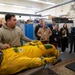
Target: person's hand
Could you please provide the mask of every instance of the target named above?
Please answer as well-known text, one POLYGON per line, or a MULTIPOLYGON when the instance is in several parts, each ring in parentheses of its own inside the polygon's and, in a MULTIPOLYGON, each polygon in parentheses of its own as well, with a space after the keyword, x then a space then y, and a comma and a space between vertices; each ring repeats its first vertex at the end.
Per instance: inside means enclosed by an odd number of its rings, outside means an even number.
POLYGON ((11 48, 10 47, 10 45, 8 44, 3 44, 3 49, 11 48))

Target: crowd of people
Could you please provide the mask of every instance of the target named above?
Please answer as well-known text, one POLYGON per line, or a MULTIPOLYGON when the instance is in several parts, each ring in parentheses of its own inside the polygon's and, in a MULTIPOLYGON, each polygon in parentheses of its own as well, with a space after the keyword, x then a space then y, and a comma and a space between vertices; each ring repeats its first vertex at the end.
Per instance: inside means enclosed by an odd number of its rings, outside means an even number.
MULTIPOLYGON (((37 41, 33 40, 32 40, 28 38, 24 35, 22 30, 17 26, 16 25, 17 21, 15 15, 13 14, 7 14, 6 13, 5 18, 6 23, 3 25, 2 26, 0 29, 0 75, 14 74, 21 71, 21 70, 30 68, 42 66, 46 64, 46 63, 50 63, 54 65, 62 60, 60 58, 60 60, 58 59, 59 53, 59 52, 55 47, 55 46, 51 44, 47 44, 50 42, 50 38, 52 35, 52 31, 49 27, 45 26, 47 25, 47 23, 42 21, 41 19, 39 22, 39 24, 37 28, 36 26, 37 31, 36 29, 37 32, 34 34, 37 34, 37 39, 38 39, 37 41), (25 42, 29 42, 27 43, 26 44, 22 46, 21 44, 21 40, 24 40, 25 42), (44 57, 45 54, 50 54, 50 57, 44 57), (41 27, 40 25, 41 23, 41 27), (39 40, 41 41, 38 41, 39 40)), ((56 26, 56 30, 58 27, 59 26, 56 26)), ((57 38, 54 40, 57 41, 57 38)))
MULTIPOLYGON (((42 19, 39 19, 39 23, 35 28, 35 32, 34 32, 37 39, 38 40, 43 44, 41 45, 39 43, 40 46, 42 47, 39 47, 37 46, 38 44, 34 43, 32 43, 32 46, 30 46, 31 47, 35 46, 35 48, 37 47, 38 50, 38 48, 40 49, 45 46, 48 50, 47 50, 48 52, 55 49, 56 52, 57 50, 57 48, 60 47, 61 49, 61 53, 65 52, 66 48, 68 48, 69 42, 70 39, 70 49, 69 53, 72 53, 72 49, 74 44, 74 53, 75 51, 75 27, 72 27, 71 29, 71 33, 69 33, 69 30, 66 23, 63 24, 63 28, 62 26, 59 30, 59 25, 54 21, 53 20, 51 24, 47 25, 47 22, 42 19), (46 45, 47 43, 47 47, 46 45)), ((5 17, 6 24, 2 25, 1 23, 0 25, 1 29, 0 27, 0 65, 2 65, 1 62, 2 64, 2 60, 7 60, 5 59, 7 58, 3 59, 2 51, 3 53, 4 51, 4 56, 5 56, 7 52, 5 50, 10 48, 10 49, 14 52, 11 48, 12 47, 18 47, 22 46, 21 44, 21 40, 25 41, 26 42, 33 42, 34 41, 28 38, 24 35, 22 30, 17 26, 16 27, 17 22, 16 18, 14 14, 6 14, 5 17)), ((57 60, 57 57, 56 57, 51 60, 55 59, 57 60)), ((16 51, 18 49, 14 49, 16 53, 16 51)), ((1 68, 0 70, 3 71, 3 69, 1 68)), ((27 45, 29 50, 29 45, 27 45)), ((15 53, 18 55, 20 54, 15 53)), ((11 53, 10 51, 9 55, 11 53)), ((59 53, 56 54, 59 55, 59 53)), ((31 64, 30 62, 29 66, 31 64)), ((21 51, 22 53, 22 48, 21 51)), ((51 54, 54 52, 50 53, 51 54)), ((4 66, 0 66, 1 67, 2 67, 4 66)), ((31 45, 31 43, 29 44, 31 45)), ((35 49, 34 50, 35 53, 35 49)), ((30 54, 29 55, 30 57, 30 54)), ((36 54, 35 55, 36 57, 36 54)), ((42 57, 42 54, 41 55, 42 57)), ((10 57, 9 58, 10 60, 10 57)), ((19 57, 18 58, 19 60, 19 57)), ((10 63, 11 65, 11 62, 10 63)), ((5 73, 6 75, 6 72, 5 73)))
POLYGON ((74 36, 72 30, 75 31, 75 29, 73 26, 71 29, 71 33, 69 33, 69 30, 66 23, 63 24, 63 28, 62 26, 59 30, 59 25, 54 22, 56 21, 51 21, 53 22, 49 25, 48 26, 46 21, 45 23, 41 18, 39 21, 39 23, 35 28, 35 35, 37 38, 38 41, 39 39, 42 43, 46 43, 53 44, 56 48, 59 47, 61 48, 61 53, 65 52, 66 48, 68 48, 69 42, 70 39, 70 49, 69 53, 72 53, 73 43, 74 45, 74 53, 75 51, 75 33, 74 36))
MULTIPOLYGON (((75 29, 73 26, 71 29, 71 34, 69 34, 69 30, 66 23, 64 23, 63 27, 59 29, 59 25, 54 22, 56 21, 52 21, 52 23, 48 25, 47 26, 47 22, 42 19, 39 19, 39 23, 35 28, 35 32, 34 32, 37 39, 38 40, 39 40, 43 43, 45 44, 50 43, 48 44, 53 44, 56 48, 59 47, 61 48, 61 53, 65 52, 66 48, 68 48, 69 41, 70 39, 70 52, 68 53, 72 53, 72 50, 74 44, 74 53, 75 51, 75 35, 73 31, 75 31, 75 29)), ((1 20, 0 23, 0 27, 1 25, 0 32, 0 49, 4 49, 8 48, 12 46, 21 46, 21 40, 23 40, 27 42, 33 41, 32 40, 26 37, 23 33, 20 28, 16 26, 17 21, 15 15, 13 14, 6 14, 5 17, 6 24, 2 25, 1 20)))

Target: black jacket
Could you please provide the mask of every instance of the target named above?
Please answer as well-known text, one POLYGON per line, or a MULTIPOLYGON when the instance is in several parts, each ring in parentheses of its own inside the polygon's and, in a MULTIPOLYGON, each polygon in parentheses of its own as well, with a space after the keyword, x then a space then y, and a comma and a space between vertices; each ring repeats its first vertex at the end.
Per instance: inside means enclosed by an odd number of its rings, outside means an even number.
MULTIPOLYGON (((60 31, 60 35, 61 39, 63 34, 64 35, 66 34, 61 32, 64 30, 64 28, 61 28, 60 31)), ((68 28, 65 29, 66 31, 67 37, 69 37, 69 33, 68 28)))
POLYGON ((41 26, 42 28, 42 26, 38 24, 35 28, 35 35, 37 38, 37 40, 40 40, 40 38, 37 34, 38 31, 41 26))
POLYGON ((71 38, 72 40, 75 39, 75 28, 74 26, 71 30, 71 38))
POLYGON ((60 37, 60 33, 59 30, 53 30, 52 32, 53 38, 53 42, 60 42, 59 41, 60 37), (57 40, 57 41, 54 40, 55 37, 57 40))

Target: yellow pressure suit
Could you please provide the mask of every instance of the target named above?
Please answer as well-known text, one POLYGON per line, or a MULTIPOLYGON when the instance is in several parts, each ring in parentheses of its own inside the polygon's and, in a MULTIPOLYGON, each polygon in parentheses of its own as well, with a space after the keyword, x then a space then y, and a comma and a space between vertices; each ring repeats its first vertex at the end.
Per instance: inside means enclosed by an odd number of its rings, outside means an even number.
POLYGON ((23 46, 19 47, 15 47, 9 48, 5 50, 2 50, 3 54, 3 59, 1 63, 0 70, 0 75, 4 75, 13 74, 18 72, 24 69, 30 68, 37 67, 41 66, 47 63, 55 63, 57 60, 58 54, 59 56, 59 51, 57 50, 56 49, 53 45, 49 44, 44 44, 46 45, 43 44, 39 41, 35 42, 37 43, 33 42, 29 42, 23 46), (50 54, 50 57, 42 57, 46 54, 50 54))

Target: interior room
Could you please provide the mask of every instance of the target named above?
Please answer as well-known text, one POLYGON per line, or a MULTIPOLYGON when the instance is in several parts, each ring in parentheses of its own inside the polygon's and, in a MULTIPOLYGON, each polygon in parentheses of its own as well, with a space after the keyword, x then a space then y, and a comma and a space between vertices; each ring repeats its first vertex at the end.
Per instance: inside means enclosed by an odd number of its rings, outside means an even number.
MULTIPOLYGON (((39 62, 36 65, 31 62, 29 65, 32 67, 28 67, 28 65, 26 65, 27 68, 22 68, 23 65, 20 64, 21 65, 13 68, 15 68, 14 70, 12 69, 12 71, 7 69, 6 67, 8 67, 9 69, 9 66, 4 66, 2 65, 8 63, 3 61, 8 60, 6 60, 7 54, 6 57, 3 53, 5 52, 5 55, 9 51, 9 45, 6 49, 8 49, 8 51, 6 53, 1 47, 1 45, 5 44, 9 44, 6 42, 10 41, 10 39, 9 38, 8 41, 3 41, 4 38, 2 33, 0 30, 0 68, 1 66, 0 73, 2 70, 2 74, 1 72, 0 75, 12 75, 10 74, 19 75, 75 75, 75 34, 74 36, 75 28, 75 0, 0 0, 0 29, 2 29, 5 24, 8 28, 7 23, 7 22, 10 23, 10 19, 6 20, 5 18, 6 14, 14 14, 16 19, 16 26, 20 28, 20 29, 27 38, 31 39, 31 42, 33 42, 35 40, 41 41, 42 43, 41 39, 45 37, 45 36, 49 39, 47 44, 49 44, 54 48, 50 50, 52 50, 56 49, 59 53, 58 52, 58 57, 56 57, 56 59, 61 59, 61 61, 59 61, 57 60, 56 64, 54 65, 51 63, 46 63, 42 65, 38 66, 39 62), (48 38, 47 35, 43 36, 42 31, 43 26, 38 27, 40 28, 37 29, 39 29, 35 35, 35 32, 36 26, 39 25, 40 19, 42 19, 43 23, 42 25, 46 22, 46 28, 49 28, 51 31, 51 35, 49 33, 48 36, 49 36, 48 38), (58 35, 53 35, 54 34, 53 31, 55 29, 55 25, 59 26, 58 27, 59 33, 58 43, 55 43, 57 42, 56 40, 57 36, 58 35), (64 25, 65 24, 68 26, 66 27, 68 31, 64 30, 66 31, 65 32, 63 37, 63 26, 65 30, 64 25), (55 23, 52 30, 50 27, 48 26, 52 25, 53 20, 55 23), (67 39, 67 47, 66 45, 66 41, 63 40, 64 37, 66 37, 67 39), (36 34, 41 38, 38 40, 36 34), (49 42, 51 41, 56 41, 52 43, 49 42), (54 39, 50 39, 50 38, 52 36, 54 36, 52 38, 54 39), (34 66, 34 67, 32 66, 33 64, 34 66), (56 46, 57 44, 57 48, 56 46), (19 66, 19 70, 18 68, 19 66), (9 74, 8 72, 9 70, 9 74), (72 36, 73 35, 73 38, 72 36), (23 69, 20 69, 21 68, 23 69)), ((10 48, 13 47, 15 47, 15 51, 19 56, 19 52, 17 52, 17 47, 21 47, 19 46, 12 45, 15 40, 15 37, 20 35, 19 33, 17 34, 15 34, 17 32, 13 32, 15 36, 13 41, 12 44, 10 42, 10 48)), ((28 43, 27 41, 21 41, 23 46, 27 47, 25 48, 26 51, 28 45, 28 44, 34 46, 38 46, 39 48, 39 45, 34 43, 28 43)), ((36 59, 37 56, 35 55, 38 55, 38 51, 33 55, 36 59)), ((11 39, 12 32, 11 35, 5 35, 5 37, 10 37, 11 39)), ((13 28, 11 28, 9 33, 5 32, 8 34, 10 33, 13 28)), ((48 55, 43 58, 47 57, 50 58, 51 56, 52 55, 48 56, 48 55)), ((18 57, 16 56, 17 57, 13 59, 13 62, 18 57)), ((43 55, 43 54, 40 56, 37 57, 41 58, 43 55)), ((13 63, 10 67, 11 69, 12 67, 12 65, 15 66, 13 63)), ((31 51, 32 53, 28 55, 32 55, 33 52, 34 51, 31 51)), ((23 51, 24 53, 23 49, 21 49, 21 53, 23 51)), ((44 32, 44 34, 48 34, 47 33, 44 32)), ((47 43, 43 43, 41 45, 45 44, 47 43)), ((36 47, 34 49, 36 52, 36 47)), ((12 57, 16 55, 11 55, 12 57)), ((17 40, 16 45, 18 42, 17 40)), ((28 48, 33 49, 29 47, 28 47, 28 48)), ((5 33, 3 30, 2 31, 5 33)), ((11 60, 10 58, 9 61, 11 60)), ((28 63, 30 62, 29 60, 28 63)), ((27 51, 26 53, 28 53, 27 51)), ((27 59, 29 59, 28 57, 27 59)), ((19 63, 21 63, 20 61, 19 63)), ((25 67, 25 63, 24 65, 25 67)))

